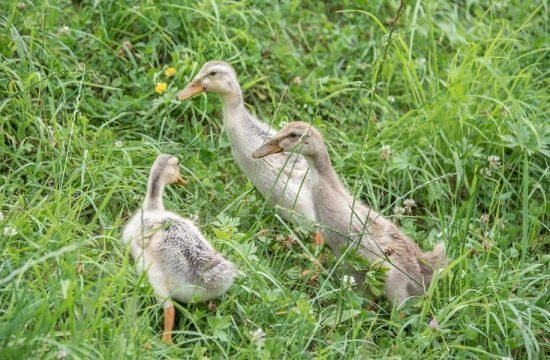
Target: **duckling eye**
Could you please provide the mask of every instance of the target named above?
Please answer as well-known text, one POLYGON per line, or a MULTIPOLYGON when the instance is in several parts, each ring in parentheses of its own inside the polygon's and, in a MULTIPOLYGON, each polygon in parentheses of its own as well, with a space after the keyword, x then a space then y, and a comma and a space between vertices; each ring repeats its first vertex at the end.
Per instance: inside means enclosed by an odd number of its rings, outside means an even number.
POLYGON ((218 73, 216 71, 212 71, 207 75, 211 77, 212 77, 216 75, 218 73))
POLYGON ((299 134, 295 133, 291 133, 290 135, 289 133, 289 137, 293 139, 297 138, 298 136, 299 138, 299 134))

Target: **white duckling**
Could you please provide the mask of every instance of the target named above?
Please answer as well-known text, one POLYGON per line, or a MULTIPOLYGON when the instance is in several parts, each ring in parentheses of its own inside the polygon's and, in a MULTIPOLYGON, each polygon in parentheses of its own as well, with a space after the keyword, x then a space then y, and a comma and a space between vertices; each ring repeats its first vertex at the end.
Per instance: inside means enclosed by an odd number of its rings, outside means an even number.
POLYGON ((226 259, 211 246, 191 220, 183 218, 172 212, 165 210, 162 199, 165 184, 185 183, 179 172, 178 159, 170 155, 160 155, 153 164, 148 182, 147 193, 142 206, 126 225, 122 237, 123 242, 131 245, 131 252, 136 262, 138 273, 145 271, 154 290, 158 302, 164 305, 164 325, 163 340, 172 343, 171 331, 174 323, 175 310, 171 298, 186 303, 212 299, 222 295, 232 284, 238 273, 236 266, 226 259))
POLYGON ((355 199, 342 183, 332 166, 327 149, 320 133, 308 123, 300 122, 293 122, 284 127, 280 132, 252 154, 257 159, 279 152, 288 151, 297 152, 303 155, 307 161, 312 172, 312 190, 317 219, 325 228, 323 235, 327 243, 335 255, 339 257, 350 247, 357 249, 357 253, 372 263, 380 259, 389 269, 385 283, 385 294, 392 301, 399 305, 409 297, 422 294, 429 285, 433 276, 434 269, 444 266, 446 260, 443 244, 438 245, 432 252, 424 253, 415 242, 402 233, 397 226, 364 204, 359 199, 355 199))
MULTIPOLYGON (((214 92, 221 96, 224 106, 223 124, 231 144, 233 155, 238 166, 251 182, 270 203, 280 207, 280 214, 286 219, 295 223, 300 223, 304 218, 312 222, 316 221, 311 192, 311 181, 307 163, 302 156, 295 154, 279 154, 256 162, 252 157, 252 152, 264 143, 266 138, 273 136, 277 131, 268 124, 261 122, 248 112, 244 104, 242 94, 235 70, 228 64, 221 61, 209 61, 203 65, 199 72, 187 87, 178 94, 178 100, 184 100, 202 92, 214 92), (293 215, 293 211, 303 215, 303 217, 293 215)), ((314 242, 318 244, 323 243, 318 233, 314 235, 314 242)))

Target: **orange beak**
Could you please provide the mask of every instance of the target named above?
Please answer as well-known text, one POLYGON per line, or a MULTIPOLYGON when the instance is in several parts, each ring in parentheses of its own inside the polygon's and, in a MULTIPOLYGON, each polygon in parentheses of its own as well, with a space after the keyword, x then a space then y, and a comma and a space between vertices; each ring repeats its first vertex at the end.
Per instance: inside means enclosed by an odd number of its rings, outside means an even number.
POLYGON ((183 90, 177 95, 178 100, 182 101, 187 99, 191 97, 204 91, 206 89, 198 82, 193 81, 183 90))
POLYGON ((258 158, 262 158, 269 155, 282 152, 283 148, 279 146, 278 142, 272 140, 266 143, 257 149, 252 153, 252 157, 258 159, 258 158))
POLYGON ((177 184, 182 186, 187 185, 187 181, 180 175, 179 175, 177 180, 177 184))

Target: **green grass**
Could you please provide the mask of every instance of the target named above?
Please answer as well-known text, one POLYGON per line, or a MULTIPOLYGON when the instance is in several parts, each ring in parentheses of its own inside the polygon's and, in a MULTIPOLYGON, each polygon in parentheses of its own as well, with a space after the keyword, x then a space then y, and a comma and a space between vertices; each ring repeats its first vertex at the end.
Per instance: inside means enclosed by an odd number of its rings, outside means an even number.
POLYGON ((451 2, 440 0, 408 2, 394 31, 383 67, 381 62, 398 1, 260 2, 255 5, 227 1, 167 2, 33 0, 0 2, 0 212, 0 358, 239 358, 435 358, 542 359, 549 355, 549 182, 548 5, 546 1, 451 2), (313 247, 305 230, 285 225, 240 172, 232 159, 228 139, 221 131, 222 104, 214 94, 181 103, 174 100, 176 91, 187 84, 205 60, 222 59, 231 62, 239 73, 247 104, 260 118, 276 126, 292 120, 312 121, 325 135, 336 170, 359 197, 394 220, 426 250, 444 240, 451 262, 423 299, 397 312, 385 299, 368 299, 341 285, 342 270, 327 250, 313 247), (204 305, 180 306, 174 348, 160 341, 162 313, 145 278, 139 277, 120 238, 122 226, 143 198, 148 171, 157 153, 177 154, 190 185, 167 190, 165 204, 186 217, 196 213, 205 235, 246 273, 218 303, 213 313, 204 305), (411 216, 394 217, 393 209, 411 197, 416 203, 411 216), (260 327, 266 333, 264 345, 253 341, 252 333, 260 327), (160 96, 153 91, 157 81, 167 81, 168 92, 160 96), (175 78, 167 79, 162 73, 169 65, 178 69, 175 78), (391 159, 380 158, 382 144, 391 146, 391 159), (319 272, 312 260, 321 253, 325 259, 319 272), (439 322, 436 330, 428 325, 432 318, 439 322), (492 154, 500 158, 499 163, 487 161, 492 154))

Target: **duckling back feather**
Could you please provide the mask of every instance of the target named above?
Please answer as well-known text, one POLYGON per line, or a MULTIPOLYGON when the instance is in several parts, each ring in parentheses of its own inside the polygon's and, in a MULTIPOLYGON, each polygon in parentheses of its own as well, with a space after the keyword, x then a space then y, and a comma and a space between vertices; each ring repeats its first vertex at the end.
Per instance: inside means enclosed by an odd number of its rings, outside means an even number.
POLYGON ((163 241, 154 244, 153 253, 159 260, 162 269, 190 282, 207 290, 207 299, 215 297, 218 292, 224 292, 231 284, 238 273, 236 267, 212 248, 190 221, 180 222, 175 222, 171 220, 164 220, 162 224, 163 241))

